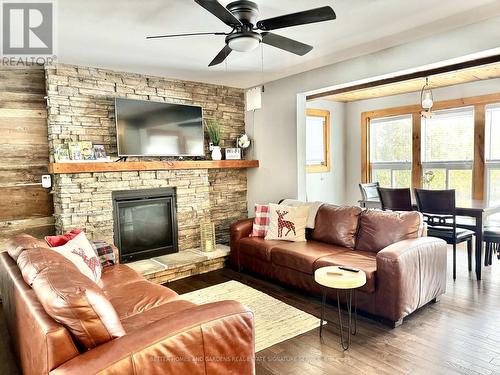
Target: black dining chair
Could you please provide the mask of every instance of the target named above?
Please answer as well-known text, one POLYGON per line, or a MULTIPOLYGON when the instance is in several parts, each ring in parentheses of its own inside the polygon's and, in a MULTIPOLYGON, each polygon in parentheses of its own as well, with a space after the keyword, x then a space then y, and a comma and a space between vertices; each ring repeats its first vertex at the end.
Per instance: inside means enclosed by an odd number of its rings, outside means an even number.
POLYGON ((411 190, 408 188, 386 188, 378 187, 377 189, 381 204, 382 210, 401 211, 413 211, 413 208, 411 198, 411 190))
POLYGON ((427 235, 431 237, 435 237, 443 239, 449 244, 453 245, 453 279, 456 280, 456 248, 457 244, 467 241, 468 265, 469 272, 472 271, 472 239, 474 232, 467 229, 457 228, 456 215, 456 211, 455 190, 431 190, 415 189, 415 193, 418 209, 423 215, 428 228, 427 235))
POLYGON ((483 239, 485 243, 485 258, 484 262, 485 266, 492 265, 492 261, 493 253, 497 253, 497 258, 500 259, 500 227, 496 226, 497 227, 491 226, 487 226, 483 233, 483 239))

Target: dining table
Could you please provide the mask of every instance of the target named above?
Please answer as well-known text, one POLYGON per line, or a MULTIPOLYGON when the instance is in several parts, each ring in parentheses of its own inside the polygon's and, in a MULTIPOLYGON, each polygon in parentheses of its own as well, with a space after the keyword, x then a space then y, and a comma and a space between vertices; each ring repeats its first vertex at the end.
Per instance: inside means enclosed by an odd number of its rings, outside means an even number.
MULTIPOLYGON (((457 202, 456 209, 456 213, 457 217, 471 218, 474 220, 463 222, 457 218, 457 227, 472 230, 475 236, 475 252, 474 256, 475 260, 475 271, 477 280, 481 280, 482 276, 482 271, 483 235, 485 224, 489 216, 500 213, 500 203, 491 203, 486 200, 479 200, 471 199, 457 202)), ((360 200, 359 202, 361 207, 370 208, 381 208, 380 200, 376 198, 365 200, 360 200)), ((414 209, 417 210, 417 205, 413 203, 414 209)))

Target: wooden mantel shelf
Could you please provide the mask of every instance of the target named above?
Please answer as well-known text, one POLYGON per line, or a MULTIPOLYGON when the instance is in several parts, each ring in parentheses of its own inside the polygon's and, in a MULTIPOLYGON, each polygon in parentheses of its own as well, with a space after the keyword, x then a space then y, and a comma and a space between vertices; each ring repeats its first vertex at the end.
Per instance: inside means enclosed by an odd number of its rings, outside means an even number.
POLYGON ((86 162, 64 163, 49 163, 49 174, 73 174, 82 173, 105 172, 145 171, 160 170, 218 169, 232 169, 255 168, 259 167, 259 160, 224 160, 220 161, 161 161, 139 162, 86 162))

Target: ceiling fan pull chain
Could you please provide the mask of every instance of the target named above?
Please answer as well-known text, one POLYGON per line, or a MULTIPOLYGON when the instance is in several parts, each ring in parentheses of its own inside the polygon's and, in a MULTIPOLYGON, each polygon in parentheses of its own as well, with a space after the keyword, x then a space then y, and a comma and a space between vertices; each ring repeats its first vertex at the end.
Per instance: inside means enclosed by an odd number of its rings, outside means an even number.
POLYGON ((263 75, 264 71, 264 47, 262 43, 261 44, 261 72, 263 75))

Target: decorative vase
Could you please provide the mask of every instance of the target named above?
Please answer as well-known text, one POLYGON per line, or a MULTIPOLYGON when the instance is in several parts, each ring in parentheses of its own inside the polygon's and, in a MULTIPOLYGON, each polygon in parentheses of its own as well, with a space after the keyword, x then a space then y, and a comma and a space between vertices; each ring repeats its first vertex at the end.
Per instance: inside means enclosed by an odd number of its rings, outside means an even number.
POLYGON ((222 155, 220 146, 213 146, 212 152, 211 154, 212 160, 217 160, 217 161, 222 159, 222 155))

